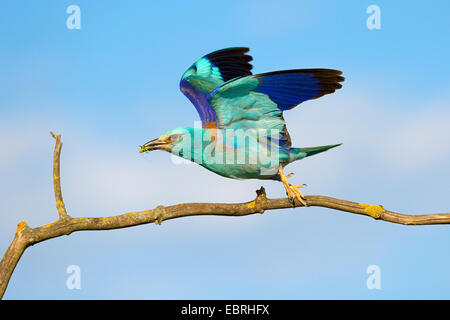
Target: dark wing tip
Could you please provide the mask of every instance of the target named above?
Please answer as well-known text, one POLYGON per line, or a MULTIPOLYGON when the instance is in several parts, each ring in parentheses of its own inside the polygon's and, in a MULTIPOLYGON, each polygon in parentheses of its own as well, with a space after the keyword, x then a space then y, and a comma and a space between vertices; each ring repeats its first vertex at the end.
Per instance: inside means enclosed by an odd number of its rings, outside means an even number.
POLYGON ((338 70, 330 69, 310 69, 311 72, 318 81, 321 88, 320 93, 314 98, 318 98, 324 95, 332 93, 343 87, 341 83, 346 79, 342 76, 342 71, 338 70))
POLYGON ((251 50, 247 47, 231 47, 229 48, 221 49, 210 53, 205 56, 209 58, 212 57, 220 56, 237 55, 243 55, 251 50))
POLYGON ((224 81, 227 81, 238 77, 251 75, 253 73, 251 71, 253 67, 250 63, 253 59, 250 55, 246 54, 250 49, 246 47, 234 47, 230 48, 223 49, 210 53, 205 56, 209 61, 219 68, 221 74, 224 81))

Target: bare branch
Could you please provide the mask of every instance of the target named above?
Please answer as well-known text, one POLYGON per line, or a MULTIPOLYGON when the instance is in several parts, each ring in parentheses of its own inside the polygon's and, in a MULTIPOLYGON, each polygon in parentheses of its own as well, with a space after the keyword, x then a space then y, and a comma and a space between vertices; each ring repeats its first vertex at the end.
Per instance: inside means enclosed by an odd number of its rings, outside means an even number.
MULTIPOLYGON (((152 223, 160 224, 166 220, 190 216, 200 215, 243 216, 258 213, 263 213, 268 210, 293 208, 304 206, 297 200, 293 203, 287 198, 271 199, 267 198, 263 187, 257 191, 257 196, 253 201, 242 203, 229 204, 217 203, 186 203, 169 206, 159 206, 150 210, 130 212, 115 216, 105 217, 84 217, 72 218, 66 212, 62 197, 59 174, 59 161, 62 143, 59 135, 52 134, 56 141, 53 162, 55 195, 59 217, 57 221, 35 228, 31 228, 23 221, 18 224, 14 239, 0 262, 0 298, 2 298, 14 269, 26 248, 37 243, 77 231, 88 230, 106 230, 130 227, 143 224, 152 223)), ((323 207, 355 214, 364 215, 376 219, 399 224, 415 225, 450 224, 450 213, 413 215, 398 213, 386 210, 383 206, 359 203, 318 195, 305 196, 307 206, 323 207)))
POLYGON ((60 177, 60 156, 62 145, 61 139, 61 135, 57 135, 50 131, 50 133, 55 140, 55 146, 53 160, 53 170, 54 190, 57 210, 59 215, 59 219, 66 219, 70 218, 66 212, 65 205, 63 201, 61 188, 60 177))

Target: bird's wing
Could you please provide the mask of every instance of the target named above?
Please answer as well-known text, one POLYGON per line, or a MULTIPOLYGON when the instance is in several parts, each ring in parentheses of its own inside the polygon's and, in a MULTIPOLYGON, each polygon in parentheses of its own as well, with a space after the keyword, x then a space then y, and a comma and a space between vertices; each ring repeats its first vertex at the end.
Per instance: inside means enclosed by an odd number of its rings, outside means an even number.
POLYGON ((279 71, 242 77, 226 82, 209 94, 207 98, 216 115, 217 128, 232 129, 260 129, 269 130, 274 129, 279 130, 279 138, 278 145, 289 149, 291 143, 282 114, 283 111, 288 110, 307 100, 314 99, 333 92, 343 86, 339 83, 344 80, 341 71, 328 69, 300 69, 294 70, 279 71))
POLYGON ((197 60, 183 75, 180 82, 180 89, 186 95, 196 108, 201 118, 203 127, 215 127, 216 116, 214 111, 206 99, 210 92, 214 90, 215 88, 232 79, 239 77, 251 75, 252 66, 249 62, 253 59, 250 55, 246 54, 249 50, 248 48, 240 47, 219 50, 211 53, 197 60))

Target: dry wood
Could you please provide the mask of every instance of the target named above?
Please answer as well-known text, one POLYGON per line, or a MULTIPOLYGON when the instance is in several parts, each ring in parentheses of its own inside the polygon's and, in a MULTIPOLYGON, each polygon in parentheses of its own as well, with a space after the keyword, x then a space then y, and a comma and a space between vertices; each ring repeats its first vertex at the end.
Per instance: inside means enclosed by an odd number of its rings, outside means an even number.
MULTIPOLYGON (((30 246, 46 240, 64 235, 68 235, 75 231, 90 230, 108 230, 129 227, 149 223, 161 224, 164 220, 197 215, 243 216, 258 213, 263 213, 268 210, 291 208, 304 206, 297 200, 293 203, 287 198, 271 199, 267 198, 264 187, 257 191, 257 197, 250 202, 230 204, 216 203, 186 203, 169 206, 159 206, 150 210, 130 212, 115 216, 105 217, 83 217, 73 218, 67 214, 62 197, 60 178, 60 154, 62 146, 60 135, 56 135, 51 132, 56 141, 53 159, 53 175, 55 196, 59 219, 54 222, 35 228, 31 228, 23 221, 19 223, 13 240, 0 262, 0 298, 2 298, 15 268, 24 251, 30 246)), ((450 213, 414 215, 398 213, 386 210, 382 205, 371 205, 353 202, 320 195, 309 195, 305 197, 307 206, 323 207, 355 214, 365 215, 377 219, 398 224, 413 225, 450 224, 450 213)))

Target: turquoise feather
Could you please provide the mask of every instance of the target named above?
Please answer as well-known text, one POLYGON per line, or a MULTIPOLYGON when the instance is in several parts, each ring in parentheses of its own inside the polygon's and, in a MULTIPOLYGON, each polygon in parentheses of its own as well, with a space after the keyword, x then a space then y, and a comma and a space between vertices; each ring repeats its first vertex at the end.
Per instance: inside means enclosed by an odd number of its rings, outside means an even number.
POLYGON ((230 48, 213 52, 196 61, 182 76, 180 83, 181 91, 189 98, 196 108, 202 121, 202 128, 182 127, 170 130, 141 147, 141 152, 159 149, 167 151, 197 163, 209 170, 222 176, 237 179, 272 179, 279 180, 278 169, 303 158, 323 152, 341 144, 337 144, 308 148, 293 148, 283 115, 283 110, 288 110, 305 101, 317 98, 341 88, 340 82, 344 80, 340 71, 328 69, 302 69, 281 71, 252 75, 250 62, 252 58, 247 54, 248 48, 230 48))

